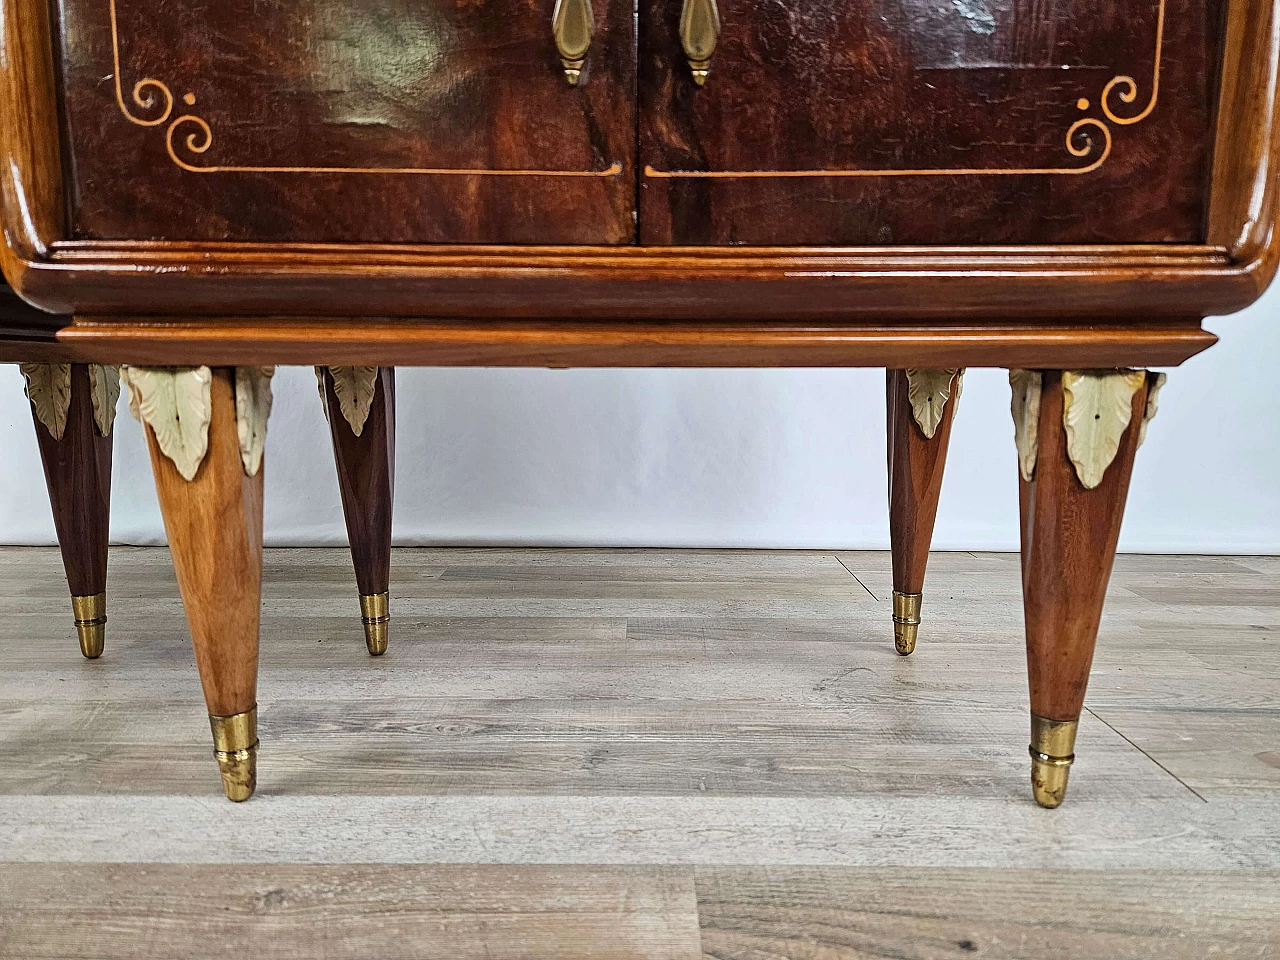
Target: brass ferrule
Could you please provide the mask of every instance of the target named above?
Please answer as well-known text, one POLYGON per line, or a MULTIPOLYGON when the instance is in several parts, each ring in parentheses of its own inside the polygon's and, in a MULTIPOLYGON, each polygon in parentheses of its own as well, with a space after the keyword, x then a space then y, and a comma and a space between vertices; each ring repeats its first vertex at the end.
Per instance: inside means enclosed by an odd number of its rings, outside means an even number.
POLYGON ((385 591, 379 594, 371 595, 363 595, 359 598, 362 617, 366 623, 383 622, 389 620, 389 592, 385 591))
POLYGON ((918 625, 920 621, 922 598, 922 593, 911 594, 903 593, 895 590, 893 594, 893 619, 898 622, 918 625))
POLYGON ((257 705, 249 710, 232 716, 209 716, 213 736, 215 753, 228 753, 253 749, 258 746, 257 725, 257 705))
POLYGON ((231 716, 209 716, 214 741, 215 757, 219 766, 225 794, 231 801, 240 802, 250 799, 256 788, 256 756, 259 744, 257 733, 257 709, 256 705, 251 710, 231 716))
POLYGON ((96 659, 102 655, 105 643, 105 627, 107 622, 106 607, 106 593, 87 596, 72 596, 72 603, 74 620, 82 653, 86 659, 96 659))
POLYGON ((360 597, 360 603, 367 648, 371 655, 379 656, 385 653, 388 645, 389 625, 389 591, 374 595, 364 595, 360 597))
POLYGON ((895 638, 895 648, 899 654, 905 656, 911 654, 915 649, 918 632, 922 602, 922 593, 907 594, 894 590, 893 595, 893 618, 895 638))
POLYGON ((1066 793, 1070 768, 1075 759, 1074 752, 1078 721, 1057 721, 1032 714, 1031 719, 1031 741, 1029 749, 1032 761, 1031 777, 1034 797, 1041 806, 1054 809, 1063 802, 1066 793))

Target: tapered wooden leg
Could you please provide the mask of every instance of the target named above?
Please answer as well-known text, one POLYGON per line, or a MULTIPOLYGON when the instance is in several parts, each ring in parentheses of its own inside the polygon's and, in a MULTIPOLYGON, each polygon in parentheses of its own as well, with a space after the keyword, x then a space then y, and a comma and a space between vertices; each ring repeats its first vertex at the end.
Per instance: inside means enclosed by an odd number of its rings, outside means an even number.
POLYGON ((395 391, 394 368, 382 367, 372 373, 373 390, 367 408, 348 394, 345 406, 335 377, 344 377, 343 390, 362 389, 355 384, 362 375, 357 368, 319 368, 330 427, 341 495, 359 595, 367 649, 372 656, 382 655, 387 650, 389 630, 389 588, 395 448, 395 391))
POLYGON ((61 425, 61 437, 57 438, 33 405, 33 417, 56 529, 68 583, 81 652, 88 659, 97 659, 104 651, 106 621, 106 590, 113 439, 108 418, 106 436, 95 421, 88 365, 70 364, 70 399, 65 421, 52 424, 56 430, 61 425))
POLYGON ((248 477, 243 465, 237 430, 234 369, 213 369, 207 453, 191 481, 185 479, 171 460, 161 451, 152 427, 146 430, 158 495, 213 731, 215 752, 227 797, 238 802, 250 798, 256 786, 256 694, 262 562, 263 469, 248 477))
MULTIPOLYGON (((1035 452, 1031 471, 1024 462, 1020 491, 1023 591, 1031 709, 1032 794, 1043 807, 1056 807, 1064 800, 1078 722, 1082 709, 1107 587, 1114 560, 1135 454, 1147 405, 1147 375, 1136 374, 1137 389, 1129 399, 1122 393, 1109 397, 1112 416, 1119 424, 1128 403, 1128 427, 1113 430, 1119 448, 1103 473, 1097 468, 1106 458, 1091 457, 1085 444, 1076 448, 1076 465, 1069 454, 1064 415, 1063 373, 1043 372, 1037 417, 1032 409, 1039 441, 1024 444, 1035 452), (1080 476, 1100 482, 1088 489, 1080 476)), ((1083 432, 1108 414, 1105 402, 1096 411, 1082 408, 1080 428, 1083 432)), ((1019 425, 1020 447, 1027 432, 1019 425)))
MULTIPOLYGON (((914 651, 919 627, 925 576, 949 443, 959 390, 948 386, 923 403, 937 403, 941 409, 913 409, 908 371, 887 369, 888 492, 893 573, 893 619, 896 651, 905 657, 914 651), (926 427, 932 430, 932 436, 926 436, 926 427)), ((919 374, 950 374, 951 380, 935 375, 935 383, 959 384, 959 371, 920 371, 919 374)), ((924 379, 917 375, 917 404, 924 379)))

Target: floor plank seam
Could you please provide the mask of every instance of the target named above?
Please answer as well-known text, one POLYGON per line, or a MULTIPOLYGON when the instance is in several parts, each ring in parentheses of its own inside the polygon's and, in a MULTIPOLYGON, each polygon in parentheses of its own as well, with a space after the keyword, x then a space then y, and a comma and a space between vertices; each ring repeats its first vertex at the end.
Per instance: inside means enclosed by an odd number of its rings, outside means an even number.
POLYGON ((870 589, 847 565, 839 555, 834 556, 837 561, 873 599, 878 603, 878 598, 870 589))
POLYGON ((1208 800, 1183 780, 1174 774, 1145 750, 1116 728, 1093 709, 1086 706, 1085 711, 1098 720, 1136 749, 1162 770, 1188 790, 1202 802, 1208 804, 1208 800))

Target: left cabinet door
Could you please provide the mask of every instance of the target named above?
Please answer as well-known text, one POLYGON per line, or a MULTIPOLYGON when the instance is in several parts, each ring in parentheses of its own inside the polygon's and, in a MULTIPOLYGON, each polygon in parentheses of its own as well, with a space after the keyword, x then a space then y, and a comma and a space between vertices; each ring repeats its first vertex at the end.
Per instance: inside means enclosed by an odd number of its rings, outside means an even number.
MULTIPOLYGON (((556 0, 60 0, 58 6, 63 114, 73 231, 76 239, 204 241, 395 243, 619 244, 634 242, 635 61, 632 7, 626 0, 591 0, 591 40, 577 84, 570 84, 555 35, 556 0)), ((575 43, 581 45, 584 0, 574 2, 575 43)))

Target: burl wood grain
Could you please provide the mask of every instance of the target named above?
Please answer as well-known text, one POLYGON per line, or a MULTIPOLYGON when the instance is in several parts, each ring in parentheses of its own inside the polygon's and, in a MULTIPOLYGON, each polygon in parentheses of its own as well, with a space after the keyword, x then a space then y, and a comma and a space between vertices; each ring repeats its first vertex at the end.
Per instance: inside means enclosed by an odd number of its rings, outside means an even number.
POLYGON ((633 240, 635 112, 632 16, 626 3, 597 3, 595 35, 581 86, 568 86, 552 37, 552 5, 538 0, 478 4, 469 0, 326 0, 301 7, 285 0, 191 0, 178 6, 153 0, 117 3, 121 79, 125 105, 140 122, 164 117, 165 99, 156 86, 143 91, 155 101, 149 109, 132 101, 133 84, 150 78, 166 85, 175 101, 171 115, 153 127, 129 121, 115 99, 111 21, 108 0, 62 0, 60 26, 66 136, 74 156, 71 190, 74 236, 96 238, 309 241, 627 243, 633 240), (611 177, 497 176, 313 172, 190 173, 171 160, 166 144, 170 125, 185 115, 207 122, 213 141, 203 154, 187 148, 187 136, 204 137, 195 121, 181 122, 174 131, 175 152, 189 165, 203 167, 476 169, 592 173, 620 165, 611 177))
POLYGON ((942 421, 931 439, 926 438, 914 420, 908 396, 908 381, 904 370, 887 370, 887 415, 889 512, 893 567, 893 587, 898 592, 910 594, 922 593, 953 422, 959 399, 954 392, 946 405, 942 421))
POLYGON ((866 3, 779 4, 768 0, 744 0, 722 5, 723 33, 706 87, 695 87, 679 48, 679 3, 645 0, 640 5, 641 170, 725 172, 1085 167, 1102 156, 1102 129, 1092 124, 1076 134, 1078 149, 1092 136, 1091 155, 1078 160, 1066 151, 1066 132, 1087 116, 1107 123, 1114 141, 1110 158, 1092 174, 1066 175, 877 177, 873 178, 669 179, 642 177, 640 242, 650 244, 896 244, 1185 241, 1203 240, 1212 147, 1222 0, 1168 0, 1158 106, 1146 120, 1128 126, 1107 121, 1100 102, 1106 84, 1117 75, 1132 76, 1138 88, 1132 104, 1121 103, 1115 90, 1107 102, 1122 120, 1141 114, 1153 93, 1158 5, 1154 0, 954 0, 872 0, 866 3))
POLYGON ((75 363, 72 367, 71 398, 65 431, 58 441, 33 414, 34 425, 47 484, 54 521, 71 596, 92 596, 105 592, 107 574, 113 435, 101 436, 95 424, 87 365, 75 363))
POLYGON ((1067 455, 1063 411, 1064 396, 1059 372, 1045 372, 1039 426, 1039 453, 1033 481, 1020 480, 1020 498, 1024 611, 1032 714, 1063 722, 1080 718, 1109 579, 1112 569, 1147 396, 1146 385, 1134 393, 1131 425, 1124 434, 1117 454, 1098 487, 1086 491, 1067 455))
POLYGON ((369 417, 358 437, 342 414, 328 367, 322 369, 326 404, 343 508, 358 588, 361 596, 381 594, 389 590, 395 460, 395 370, 390 367, 380 367, 369 417))
POLYGON ((236 424, 233 368, 216 368, 212 385, 213 414, 209 429, 208 453, 193 481, 184 480, 170 460, 161 453, 149 426, 146 431, 158 496, 209 714, 213 716, 230 716, 249 710, 255 704, 262 567, 263 466, 255 477, 246 477, 242 465, 236 424))

